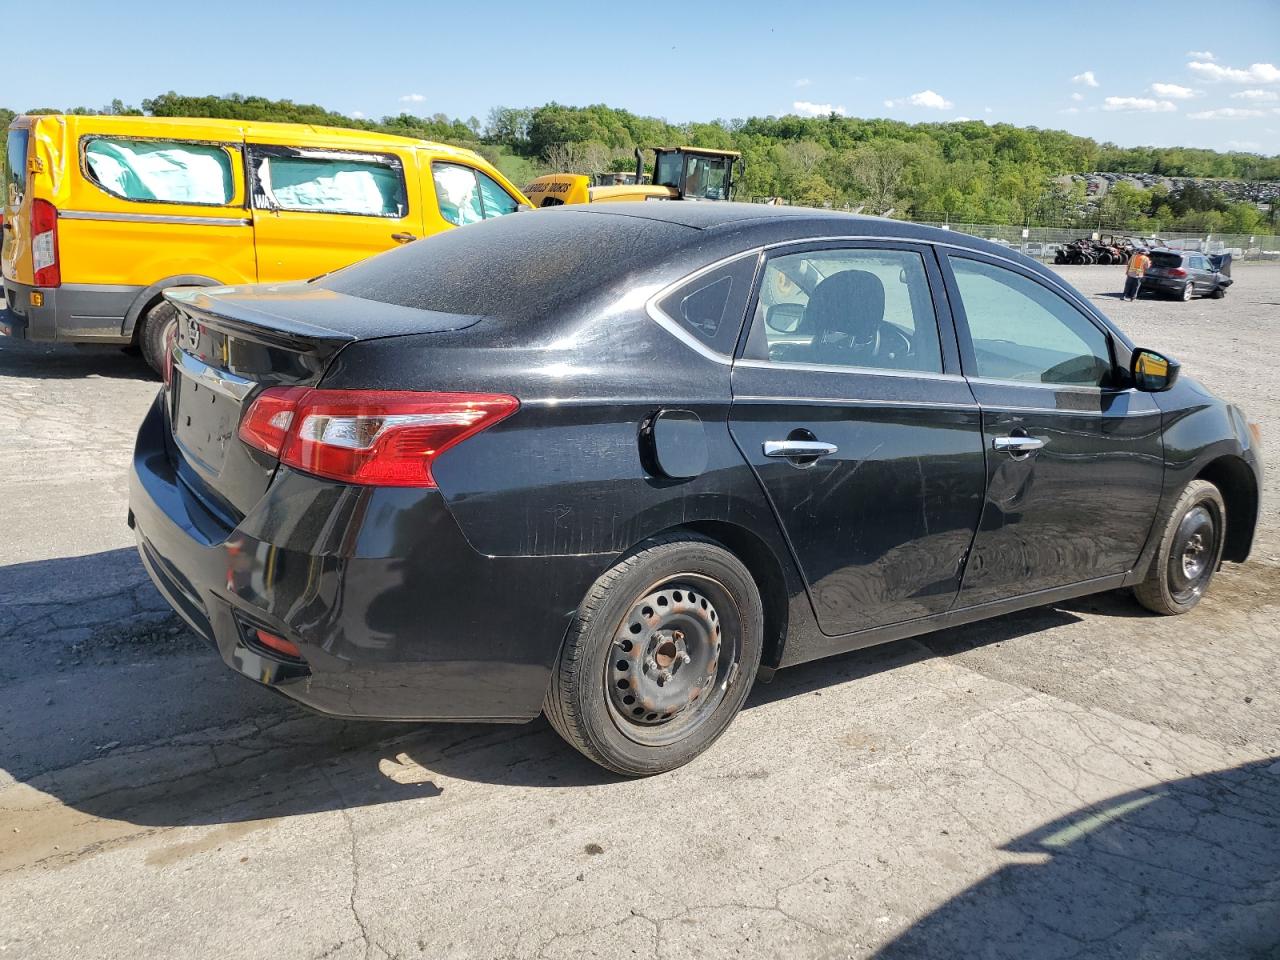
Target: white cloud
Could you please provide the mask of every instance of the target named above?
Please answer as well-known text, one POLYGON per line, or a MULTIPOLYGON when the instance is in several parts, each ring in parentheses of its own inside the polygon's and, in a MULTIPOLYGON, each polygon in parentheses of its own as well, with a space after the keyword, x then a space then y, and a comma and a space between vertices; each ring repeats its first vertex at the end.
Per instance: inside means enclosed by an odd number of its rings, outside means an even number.
POLYGON ((812 80, 808 78, 801 78, 796 80, 794 86, 797 88, 802 88, 811 85, 812 80))
POLYGON ((1236 92, 1231 94, 1231 98, 1236 99, 1248 100, 1252 102, 1269 102, 1280 101, 1280 93, 1259 89, 1247 89, 1242 91, 1236 92))
POLYGON ((1190 119, 1199 120, 1234 119, 1244 119, 1265 116, 1265 111, 1259 109, 1227 107, 1187 114, 1190 119))
POLYGON ((1248 152, 1261 152, 1262 148, 1261 144, 1255 141, 1227 140, 1226 145, 1229 149, 1248 152))
POLYGON ((1082 84, 1089 87, 1098 87, 1099 83, 1091 69, 1071 77, 1072 83, 1082 84))
POLYGON ((1071 100, 1078 102, 1083 101, 1085 98, 1083 94, 1079 92, 1073 92, 1070 96, 1071 100))
POLYGON ((1186 51, 1186 56, 1195 60, 1206 61, 1211 61, 1216 59, 1214 54, 1209 51, 1186 51))
POLYGON ((948 110, 954 107, 953 103, 932 90, 927 89, 907 97, 884 101, 885 107, 915 106, 929 109, 948 110))
POLYGON ((399 97, 399 101, 403 103, 420 103, 425 101, 426 99, 425 95, 418 93, 411 93, 399 97))
POLYGON ((984 108, 984 112, 989 114, 993 112, 993 108, 989 106, 985 107, 984 108))
POLYGON ((364 112, 357 110, 349 112, 349 116, 355 119, 363 119, 367 116, 364 112))
POLYGON ((1122 97, 1112 96, 1105 98, 1103 110, 1110 111, 1168 112, 1176 111, 1177 107, 1171 101, 1140 97, 1122 97))
POLYGON ((956 116, 952 122, 969 122, 972 118, 965 116, 956 116))
POLYGON ((1269 84, 1280 83, 1280 68, 1271 63, 1255 63, 1246 68, 1225 67, 1211 62, 1193 61, 1187 64, 1189 70, 1206 80, 1213 81, 1225 81, 1244 84, 1269 84))
POLYGON ((1196 91, 1188 87, 1171 83, 1157 83, 1152 84, 1150 89, 1157 96, 1176 100, 1193 98, 1197 95, 1196 91))
POLYGON ((806 101, 794 101, 793 108, 798 114, 815 117, 820 116, 827 116, 833 113, 843 116, 847 111, 843 105, 813 103, 806 101))

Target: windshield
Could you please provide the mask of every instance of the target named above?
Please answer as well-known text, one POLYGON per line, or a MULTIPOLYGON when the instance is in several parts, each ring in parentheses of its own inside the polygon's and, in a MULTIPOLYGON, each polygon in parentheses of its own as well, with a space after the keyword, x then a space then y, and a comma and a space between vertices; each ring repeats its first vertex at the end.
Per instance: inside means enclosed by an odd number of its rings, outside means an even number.
POLYGON ((714 158, 699 156, 688 156, 687 161, 687 173, 684 193, 686 197, 714 200, 727 200, 730 167, 733 161, 729 158, 714 158))
POLYGON ((29 130, 25 128, 13 128, 8 131, 7 144, 5 155, 5 200, 8 205, 15 206, 20 202, 25 190, 25 183, 29 137, 29 130))

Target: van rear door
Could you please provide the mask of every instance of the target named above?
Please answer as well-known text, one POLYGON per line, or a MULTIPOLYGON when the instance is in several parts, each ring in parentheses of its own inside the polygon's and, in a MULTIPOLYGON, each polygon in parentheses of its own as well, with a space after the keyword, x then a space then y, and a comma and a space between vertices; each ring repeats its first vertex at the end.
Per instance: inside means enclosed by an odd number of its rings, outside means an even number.
POLYGON ((252 186, 252 208, 259 281, 266 283, 313 278, 422 236, 423 231, 413 152, 396 148, 355 149, 251 143, 246 145, 252 186))
POLYGON ((30 235, 31 175, 29 171, 32 139, 29 118, 19 118, 7 130, 4 158, 3 229, 0 233, 0 265, 4 278, 10 281, 31 285, 33 281, 30 235))

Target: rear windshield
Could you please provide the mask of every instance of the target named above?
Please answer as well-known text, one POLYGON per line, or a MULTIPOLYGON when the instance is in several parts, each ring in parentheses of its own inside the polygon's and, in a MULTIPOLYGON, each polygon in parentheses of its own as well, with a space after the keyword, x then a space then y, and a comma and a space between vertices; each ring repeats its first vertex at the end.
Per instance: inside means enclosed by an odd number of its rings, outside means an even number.
POLYGON ((1164 268, 1177 267, 1182 265, 1183 256, 1181 254, 1165 252, 1151 252, 1150 257, 1153 266, 1164 268))
POLYGON ((547 316, 587 294, 657 260, 697 235, 696 230, 662 221, 560 208, 546 211, 527 211, 453 229, 387 252, 318 279, 317 285, 346 295, 417 309, 518 320, 547 316))
POLYGON ((16 206, 25 191, 25 181, 27 165, 27 153, 29 141, 29 130, 25 128, 13 128, 8 131, 4 168, 5 202, 16 206))

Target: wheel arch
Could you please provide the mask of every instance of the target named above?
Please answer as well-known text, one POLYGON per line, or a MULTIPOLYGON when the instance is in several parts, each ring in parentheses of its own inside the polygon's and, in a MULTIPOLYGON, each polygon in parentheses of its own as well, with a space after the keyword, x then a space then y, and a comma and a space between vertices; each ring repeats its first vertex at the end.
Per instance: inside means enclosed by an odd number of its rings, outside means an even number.
POLYGON ((1200 470, 1195 479, 1202 479, 1214 484, 1221 493, 1226 506, 1227 514, 1223 559, 1232 562, 1243 562, 1249 556, 1256 527, 1259 497, 1256 479, 1253 471, 1244 459, 1237 455, 1225 454, 1211 461, 1200 470))
POLYGON ((122 334, 136 341, 140 320, 149 310, 163 299, 162 294, 165 289, 176 286, 221 286, 222 282, 208 276, 196 274, 185 274, 171 276, 155 282, 141 291, 135 298, 125 316, 122 327, 122 334))

